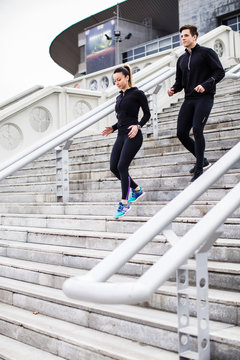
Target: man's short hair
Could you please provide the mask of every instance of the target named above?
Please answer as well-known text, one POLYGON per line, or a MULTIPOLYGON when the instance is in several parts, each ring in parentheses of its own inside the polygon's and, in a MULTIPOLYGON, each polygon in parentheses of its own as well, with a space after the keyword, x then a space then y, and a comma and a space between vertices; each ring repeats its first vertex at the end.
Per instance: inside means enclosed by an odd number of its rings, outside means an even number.
POLYGON ((180 34, 183 30, 188 29, 189 29, 192 36, 196 35, 198 38, 198 30, 197 26, 193 25, 186 25, 182 26, 179 30, 180 34))

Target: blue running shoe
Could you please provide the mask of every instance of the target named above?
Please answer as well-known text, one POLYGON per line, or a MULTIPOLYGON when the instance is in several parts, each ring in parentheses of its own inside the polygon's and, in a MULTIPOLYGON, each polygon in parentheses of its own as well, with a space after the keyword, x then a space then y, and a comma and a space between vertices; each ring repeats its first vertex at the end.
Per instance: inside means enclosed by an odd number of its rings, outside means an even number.
POLYGON ((141 187, 140 186, 140 190, 136 191, 137 190, 132 189, 132 193, 130 199, 128 201, 129 203, 134 202, 135 202, 141 197, 145 194, 141 187))
POLYGON ((121 203, 123 202, 119 202, 118 208, 114 216, 116 218, 118 218, 124 216, 130 209, 130 205, 129 203, 125 205, 123 204, 121 203))

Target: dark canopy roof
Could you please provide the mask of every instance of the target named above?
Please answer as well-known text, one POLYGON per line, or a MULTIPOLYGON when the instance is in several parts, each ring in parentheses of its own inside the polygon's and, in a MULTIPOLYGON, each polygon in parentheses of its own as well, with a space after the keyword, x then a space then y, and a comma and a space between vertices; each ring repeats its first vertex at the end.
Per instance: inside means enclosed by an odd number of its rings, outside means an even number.
MULTIPOLYGON (((146 18, 151 18, 153 28, 158 30, 164 36, 178 31, 179 22, 178 17, 178 0, 127 0, 119 4, 119 17, 125 19, 141 23, 146 18)), ((78 71, 78 66, 80 59, 78 44, 78 34, 83 32, 87 28, 103 22, 113 17, 116 10, 116 5, 91 16, 71 26, 58 35, 53 41, 50 46, 50 55, 57 64, 73 75, 75 75, 78 71)))

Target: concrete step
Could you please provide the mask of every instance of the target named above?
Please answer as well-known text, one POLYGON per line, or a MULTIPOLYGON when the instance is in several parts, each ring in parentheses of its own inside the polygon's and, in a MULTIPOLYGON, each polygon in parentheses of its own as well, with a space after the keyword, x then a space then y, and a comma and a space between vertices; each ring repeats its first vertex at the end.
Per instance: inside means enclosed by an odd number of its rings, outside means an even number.
MULTIPOLYGON (((147 191, 150 187, 158 187, 162 189, 167 188, 179 189, 187 187, 192 176, 188 173, 179 175, 177 172, 170 175, 164 173, 160 178, 160 173, 152 174, 151 167, 148 167, 149 172, 146 176, 147 171, 142 171, 143 174, 136 175, 133 167, 133 172, 131 168, 131 175, 135 180, 138 183, 147 191)), ((101 178, 90 180, 92 179, 85 180, 87 179, 70 180, 70 187, 71 191, 77 190, 85 190, 89 191, 94 190, 115 189, 119 189, 119 182, 112 174, 107 178, 101 178)), ((56 192, 56 181, 52 182, 25 183, 13 184, 0 184, 0 193, 9 192, 17 193, 20 192, 56 192)), ((214 188, 226 186, 228 187, 236 185, 240 179, 240 171, 236 170, 224 175, 223 177, 214 184, 214 188)), ((153 170, 156 171, 156 166, 153 170)))
MULTIPOLYGON (((210 151, 214 148, 218 149, 221 145, 221 149, 225 149, 225 151, 230 149, 236 144, 239 142, 239 136, 237 133, 240 129, 240 125, 238 129, 234 129, 235 134, 233 134, 230 136, 223 139, 220 139, 222 132, 219 137, 216 133, 209 133, 209 135, 213 136, 215 136, 210 139, 206 138, 205 136, 206 142, 206 151, 210 151)), ((161 140, 160 144, 155 143, 154 151, 155 157, 158 153, 163 155, 166 153, 172 152, 183 151, 184 149, 182 144, 178 140, 174 138, 166 139, 161 140)), ((142 154, 149 154, 147 155, 153 154, 153 149, 150 147, 146 146, 144 146, 142 150, 142 154)))
MULTIPOLYGON (((223 128, 225 129, 234 130, 234 128, 239 128, 239 112, 232 112, 225 114, 222 112, 213 117, 210 116, 206 124, 204 129, 204 133, 210 130, 215 133, 221 132, 223 128)), ((171 112, 171 114, 164 114, 159 115, 158 122, 158 131, 161 136, 176 135, 176 128, 177 124, 178 112, 174 113, 171 112)))
MULTIPOLYGON (((0 253, 4 254, 4 241, 15 241, 29 243, 52 245, 56 245, 103 250, 113 250, 132 234, 128 232, 119 232, 119 228, 117 226, 117 232, 105 231, 70 229, 62 229, 50 227, 17 226, 9 225, 0 225, 0 236, 2 249, 0 253)), ((238 232, 238 227, 233 223, 232 225, 228 224, 225 225, 225 231, 217 241, 209 253, 209 259, 211 260, 222 261, 239 262, 240 258, 238 232), (226 233, 228 233, 229 237, 225 237, 226 233)), ((156 255, 162 255, 170 248, 164 235, 158 235, 141 250, 140 253, 156 255)), ((190 227, 189 223, 183 224, 181 222, 182 218, 178 218, 173 225, 175 230, 179 236, 183 235, 183 230, 187 231, 190 227)), ((239 218, 238 213, 235 214, 239 218)))
MULTIPOLYGON (((90 143, 83 144, 76 141, 72 145, 69 151, 69 155, 71 160, 75 161, 80 158, 85 159, 86 156, 95 155, 99 156, 106 154, 110 155, 112 147, 117 135, 115 134, 110 143, 106 143, 105 139, 98 143, 94 143, 94 146, 90 143)), ((230 118, 226 118, 226 124, 228 125, 221 124, 221 128, 216 128, 212 125, 207 128, 204 132, 207 144, 217 140, 219 145, 225 146, 224 144, 225 138, 224 140, 223 135, 227 133, 230 138, 235 136, 237 138, 239 133, 240 121, 238 127, 235 122, 231 126, 230 122, 230 118)), ((175 144, 180 144, 180 143, 176 136, 176 121, 174 121, 173 124, 169 130, 169 134, 168 135, 164 129, 165 135, 162 132, 163 129, 162 124, 159 124, 159 136, 156 138, 154 138, 154 144, 152 138, 145 138, 141 149, 152 148, 152 152, 154 153, 155 147, 156 145, 164 147, 168 145, 175 144)), ((50 152, 38 160, 40 161, 48 161, 50 160, 55 161, 55 153, 50 152)))
MULTIPOLYGON (((221 96, 221 98, 216 98, 214 105, 212 109, 209 117, 213 118, 217 116, 218 114, 227 113, 237 113, 238 111, 239 101, 240 97, 239 93, 236 93, 234 97, 235 98, 226 97, 223 101, 221 96)), ((175 104, 170 107, 165 109, 160 113, 159 112, 160 117, 165 115, 166 114, 171 114, 171 116, 175 116, 179 114, 178 113, 183 102, 182 100, 180 103, 175 104)))
POLYGON ((160 349, 156 349, 152 346, 143 346, 137 342, 127 339, 122 338, 96 330, 88 328, 61 320, 52 318, 38 313, 36 315, 29 311, 5 304, 0 304, 0 318, 4 328, 1 327, 0 332, 4 333, 5 336, 14 337, 32 346, 36 344, 43 350, 70 360, 75 359, 104 360, 112 359, 131 360, 142 360, 147 359, 151 360, 164 359, 176 359, 176 356, 160 349))
MULTIPOLYGON (((80 202, 95 202, 102 201, 103 198, 105 198, 107 202, 114 201, 118 202, 121 196, 120 185, 118 191, 109 188, 107 192, 102 190, 87 192, 83 190, 75 191, 70 193, 70 201, 75 202, 75 201, 80 202)), ((182 189, 173 189, 175 190, 163 189, 149 188, 145 196, 144 200, 151 201, 169 201, 176 197, 180 193, 182 189)), ((228 189, 214 189, 210 189, 199 198, 200 201, 206 201, 210 199, 212 201, 218 201, 224 197, 228 193, 228 189)), ((25 196, 24 194, 11 198, 11 193, 6 196, 0 194, 0 199, 5 202, 9 199, 9 202, 17 200, 21 202, 25 201, 25 196)))
MULTIPOLYGON (((177 151, 166 151, 163 153, 161 147, 157 157, 156 155, 158 148, 156 142, 155 145, 154 151, 148 150, 149 154, 144 154, 144 148, 140 150, 135 159, 132 161, 131 166, 158 165, 169 163, 179 163, 179 164, 188 162, 192 164, 195 162, 193 155, 186 151, 183 147, 177 151)), ((87 172, 94 169, 105 169, 109 170, 109 163, 110 155, 104 154, 100 154, 99 156, 91 157, 87 160, 75 160, 72 157, 69 166, 70 173, 74 171, 79 171, 83 170, 87 172)), ((21 169, 13 175, 15 176, 24 175, 26 176, 26 173, 29 176, 33 175, 35 176, 41 174, 41 175, 50 173, 54 174, 56 171, 56 167, 55 160, 51 160, 48 165, 44 164, 44 161, 40 161, 33 163, 29 164, 29 166, 21 169)), ((215 161, 225 154, 228 149, 227 146, 222 147, 215 143, 213 147, 207 146, 205 154, 210 159, 215 161)))
MULTIPOLYGON (((239 139, 238 135, 240 127, 240 123, 239 126, 235 126, 230 128, 227 127, 223 128, 225 132, 231 132, 231 137, 221 139, 222 131, 216 131, 210 128, 208 131, 205 131, 206 141, 206 148, 209 152, 212 149, 217 150, 226 149, 230 149, 234 144, 229 143, 229 139, 234 138, 237 140, 239 139)), ((167 152, 168 147, 172 145, 181 145, 178 151, 181 153, 184 149, 186 153, 186 151, 179 141, 176 137, 176 129, 170 130, 168 135, 162 134, 162 130, 160 127, 159 130, 160 135, 159 138, 155 138, 144 142, 142 147, 138 154, 139 158, 145 149, 151 149, 152 156, 156 155, 157 151, 156 147, 161 148, 163 153, 167 152)), ((107 151, 103 147, 100 152, 95 151, 95 147, 93 147, 84 151, 74 150, 69 151, 70 158, 70 164, 80 161, 86 162, 91 160, 92 161, 101 161, 109 159, 112 148, 112 145, 107 151)), ((53 159, 49 158, 48 165, 55 165, 55 156, 53 159)), ((42 160, 38 162, 42 165, 42 161, 42 160)))
MULTIPOLYGON (((112 216, 100 215, 59 215, 51 214, 47 215, 41 214, 1 214, 0 225, 5 226, 38 227, 42 228, 66 229, 88 231, 93 229, 98 232, 107 232, 105 231, 120 233, 118 232, 129 233, 133 233, 150 219, 150 216, 130 216, 130 210, 128 214, 120 219, 116 219, 112 216)), ((173 222, 173 229, 180 237, 201 219, 197 217, 190 217, 178 216, 173 222)), ((227 218, 225 222, 224 237, 227 238, 238 238, 239 233, 240 219, 237 217, 227 218)))
MULTIPOLYGON (((240 124, 239 123, 239 117, 236 113, 236 115, 230 115, 218 117, 218 122, 214 122, 209 117, 209 119, 204 129, 204 134, 207 135, 209 131, 213 134, 216 134, 216 137, 220 132, 220 134, 224 131, 228 130, 233 132, 234 135, 234 129, 239 129, 240 124), (220 121, 221 119, 222 117, 222 121, 220 121)), ((158 124, 158 132, 159 136, 163 137, 176 136, 177 126, 177 116, 175 117, 169 118, 169 116, 165 118, 167 119, 161 118, 159 119, 158 124)), ((149 136, 150 140, 152 136, 150 131, 150 138, 149 136)), ((190 133, 192 136, 192 131, 190 133)))
MULTIPOLYGON (((96 231, 86 230, 59 229, 52 228, 17 226, 0 226, 0 237, 1 241, 0 246, 0 254, 6 254, 6 248, 8 244, 8 241, 48 245, 65 246, 69 247, 84 248, 95 250, 103 250, 112 251, 132 234, 125 232, 96 231)), ((240 245, 238 237, 232 238, 225 238, 223 234, 215 243, 209 252, 209 260, 228 262, 240 262, 240 245)), ((170 247, 164 235, 158 235, 141 250, 139 253, 155 255, 163 255, 170 247)))
MULTIPOLYGON (((224 119, 224 116, 234 116, 238 114, 239 99, 239 95, 235 100, 231 101, 231 100, 224 102, 218 102, 220 103, 214 105, 209 116, 208 121, 215 123, 219 123, 219 119, 224 119)), ((182 104, 184 102, 181 102, 168 108, 159 113, 158 114, 159 119, 162 119, 162 123, 168 122, 168 121, 173 119, 175 116, 175 120, 177 118, 182 104)), ((239 116, 237 116, 236 119, 239 119, 239 116)))
MULTIPOLYGON (((131 173, 133 177, 148 177, 155 176, 164 177, 172 175, 177 176, 182 176, 189 175, 189 171, 193 166, 193 159, 185 159, 185 155, 180 162, 168 161, 168 159, 160 164, 142 165, 130 165, 131 173)), ((1 181, 0 185, 3 189, 5 184, 12 185, 16 185, 25 183, 29 184, 45 182, 49 183, 56 182, 55 168, 53 166, 49 174, 42 174, 40 167, 36 174, 34 170, 25 170, 28 172, 28 176, 22 174, 18 175, 12 175, 1 181)), ((106 169, 102 168, 75 170, 70 172, 69 177, 73 181, 84 179, 85 180, 96 180, 114 177, 109 168, 109 162, 106 163, 106 169)), ((145 146, 142 153, 148 156, 152 154, 152 146, 150 147, 145 146)), ((154 146, 159 154, 161 154, 162 161, 165 157, 162 156, 159 146, 159 141, 154 141, 154 146)), ((216 161, 215 156, 209 154, 209 160, 212 164, 216 161)), ((232 138, 233 139, 228 139, 229 143, 234 143, 236 139, 232 138)), ((240 168, 240 164, 235 164, 233 168, 240 168)), ((171 145, 169 150, 176 145, 171 145)), ((175 146, 181 146, 180 144, 175 146)))
MULTIPOLYGON (((99 139, 94 141, 94 147, 91 141, 86 141, 82 140, 80 143, 78 139, 75 139, 69 151, 70 157, 76 160, 80 155, 82 156, 92 154, 99 154, 103 153, 110 154, 112 147, 117 135, 114 134, 110 137, 104 138, 100 137, 99 139), (81 153, 79 150, 80 147, 81 153)), ((235 132, 238 136, 238 131, 240 124, 238 126, 236 123, 230 116, 223 115, 226 127, 222 123, 220 128, 215 129, 213 124, 208 123, 208 129, 205 129, 205 135, 207 142, 212 138, 221 140, 222 134, 228 133, 232 136, 235 132)), ((164 140, 168 142, 174 142, 179 143, 179 141, 176 137, 176 120, 173 121, 168 124, 169 130, 168 128, 169 133, 166 132, 163 124, 159 124, 159 137, 153 141, 159 140, 161 144, 164 140)), ((39 161, 42 162, 48 160, 55 161, 55 152, 51 151, 35 161, 35 163, 39 161)), ((152 139, 145 138, 143 144, 142 149, 146 146, 150 146, 152 143, 152 139)))
MULTIPOLYGON (((144 145, 137 155, 137 158, 141 158, 146 152, 147 148, 149 156, 155 157, 159 153, 162 155, 166 153, 167 154, 171 152, 178 152, 180 153, 184 151, 187 152, 179 141, 174 142, 168 141, 167 145, 160 141, 163 139, 159 139, 160 142, 154 141, 154 148, 153 145, 153 140, 150 147, 149 142, 144 145)), ((235 135, 228 139, 219 140, 219 136, 215 135, 215 139, 208 142, 207 143, 206 151, 219 150, 220 152, 223 148, 226 152, 226 149, 230 149, 240 140, 236 131, 240 129, 240 125, 238 129, 234 128, 235 135)), ((105 152, 97 153, 92 153, 88 152, 88 154, 83 154, 78 151, 78 157, 71 156, 70 161, 70 165, 79 162, 100 162, 105 161, 109 162, 110 155, 105 152)))
MULTIPOLYGON (((121 197, 120 182, 119 184, 119 190, 109 188, 105 190, 93 190, 89 191, 83 190, 78 190, 70 191, 70 195, 69 198, 70 202, 102 202, 102 199, 105 198, 107 203, 113 201, 118 204, 121 197)), ((55 192, 41 192, 43 193, 35 192, 30 193, 28 192, 11 193, 7 192, 5 193, 0 193, 0 202, 7 203, 5 202, 12 203, 20 202, 33 203, 33 202, 40 203, 47 203, 51 202, 55 203, 57 201, 55 192)), ((169 189, 149 188, 145 196, 144 200, 151 201, 169 201, 176 197, 183 189, 169 189)), ((218 201, 227 194, 231 187, 222 189, 220 188, 211 188, 204 194, 198 199, 201 201, 206 201, 210 199, 212 201, 218 201)))
MULTIPOLYGON (((79 320, 78 316, 74 316, 74 313, 78 307, 85 311, 89 311, 97 313, 106 312, 110 312, 111 306, 100 304, 93 304, 74 300, 66 298, 60 289, 43 286, 44 285, 31 284, 24 281, 16 280, 10 278, 0 277, 0 298, 2 302, 29 310, 33 310, 36 308, 33 304, 30 309, 30 304, 37 301, 44 305, 41 308, 41 313, 48 316, 52 314, 58 319, 65 320, 78 324, 79 320), (61 312, 56 309, 63 308, 61 312), (21 302, 17 301, 19 298, 21 302)), ((239 292, 214 289, 209 289, 209 315, 211 320, 228 323, 232 325, 239 325, 239 319, 238 315, 240 304, 240 297, 239 292)), ((148 299, 144 303, 138 304, 138 306, 165 311, 169 311, 172 313, 177 313, 177 287, 175 282, 168 281, 164 284, 148 299)), ((190 315, 196 318, 196 288, 193 286, 189 286, 188 293, 190 301, 189 304, 190 315)), ((117 282, 134 281, 137 279, 119 275, 115 275, 112 281, 117 282)), ((114 316, 120 315, 116 311, 114 316)), ((127 306, 127 309, 134 308, 127 306)))
MULTIPOLYGON (((56 203, 6 203, 0 203, 0 213, 38 214, 73 215, 98 215, 103 213, 107 216, 112 216, 116 206, 116 202, 97 202, 63 203, 60 202, 56 203)), ((161 202, 147 201, 146 200, 142 201, 138 200, 131 208, 130 216, 153 216, 168 203, 165 201, 161 202)), ((192 217, 202 217, 218 202, 209 200, 207 201, 196 201, 185 210, 181 215, 185 217, 189 216, 192 217)), ((240 217, 240 208, 232 214, 232 217, 240 217)))
MULTIPOLYGON (((61 289, 65 280, 70 277, 85 275, 87 270, 59 265, 56 265, 11 258, 0 257, 0 275, 8 284, 12 281, 17 280, 22 281, 27 284, 33 284, 45 286, 50 289, 61 289)), ((213 274, 218 272, 222 274, 222 280, 219 274, 218 277, 219 285, 223 279, 228 287, 213 287, 209 289, 210 300, 213 311, 211 313, 212 319, 218 319, 222 316, 222 312, 215 312, 217 306, 226 305, 225 311, 229 308, 233 315, 229 319, 230 323, 239 324, 238 309, 234 307, 239 307, 239 290, 234 290, 228 283, 232 273, 240 272, 235 264, 226 264, 224 268, 221 263, 213 262, 208 266, 213 274)), ((164 310, 172 312, 176 311, 176 298, 173 302, 173 296, 176 296, 176 291, 175 278, 173 275, 171 281, 167 282, 152 295, 142 306, 146 306, 164 310), (164 296, 172 297, 170 302, 164 300, 164 296)), ((121 274, 116 274, 109 280, 116 282, 129 282, 137 278, 133 275, 121 274)), ((190 278, 192 285, 195 286, 194 277, 194 270, 195 262, 189 259, 190 278)), ((190 283, 190 298, 194 301, 196 298, 196 292, 190 283)), ((225 321, 228 322, 227 315, 224 315, 225 321)), ((194 316, 194 309, 192 313, 194 316)))
MULTIPOLYGON (((175 314, 153 309, 144 308, 137 306, 115 305, 100 305, 75 301, 67 298, 59 291, 38 286, 10 281, 4 283, 4 279, 0 279, 0 286, 5 296, 5 304, 0 304, 0 318, 4 326, 4 335, 7 335, 21 325, 22 331, 18 328, 18 335, 24 336, 24 331, 34 332, 34 338, 38 337, 40 333, 51 336, 51 348, 48 342, 39 340, 45 351, 55 349, 56 332, 66 347, 71 341, 67 334, 73 335, 76 342, 76 332, 82 343, 88 335, 88 348, 93 346, 89 342, 92 337, 99 344, 103 341, 103 347, 111 338, 115 345, 115 337, 122 341, 122 346, 128 342, 135 347, 136 341, 144 345, 153 347, 157 350, 164 349, 177 352, 177 318, 175 314), (100 332, 105 340, 98 341, 100 332), (54 317, 50 322, 49 315, 54 317), (7 304, 12 300, 12 305, 7 304)), ((235 349, 231 359, 238 359, 239 351, 239 327, 222 322, 210 321, 210 333, 212 354, 211 358, 218 359, 216 351, 226 356, 220 359, 227 359, 228 351, 235 349)), ((196 319, 191 317, 191 336, 196 337, 196 319)), ((59 351, 58 355, 65 355, 59 351)), ((148 354, 152 356, 152 351, 148 354)), ((136 357, 132 359, 142 359, 136 357)), ((148 357, 152 360, 156 358, 148 357)))
MULTIPOLYGON (((0 267, 1 277, 11 273, 11 259, 15 265, 15 259, 30 261, 34 263, 50 264, 60 266, 75 267, 79 269, 89 270, 110 253, 106 250, 92 249, 81 247, 76 248, 72 247, 41 244, 35 243, 27 243, 11 241, 5 241, 1 240, 1 258, 0 267)), ((219 289, 229 289, 239 291, 240 287, 240 275, 239 262, 234 263, 229 261, 223 263, 220 258, 220 261, 209 261, 209 286, 219 289)), ((136 255, 131 259, 119 270, 119 274, 123 274, 131 276, 140 276, 152 265, 156 262, 169 246, 163 243, 163 247, 159 249, 159 254, 156 254, 156 249, 154 254, 144 253, 140 253, 136 255)), ((194 272, 195 260, 189 261, 191 271, 190 278, 192 284, 195 280, 195 276, 194 272)), ((212 253, 217 256, 216 249, 220 252, 220 246, 216 246, 216 248, 212 249, 212 253)), ((238 253, 239 260, 239 246, 232 249, 232 250, 238 253)), ((174 275, 171 279, 175 279, 174 275)), ((232 251, 229 247, 229 252, 232 251)), ((26 281, 32 281, 30 279, 26 281)))
POLYGON ((43 351, 39 349, 34 346, 30 346, 26 344, 24 344, 21 340, 17 341, 9 337, 4 336, 0 334, 0 359, 3 360, 26 360, 30 359, 39 360, 64 360, 64 358, 48 353, 50 352, 43 351))

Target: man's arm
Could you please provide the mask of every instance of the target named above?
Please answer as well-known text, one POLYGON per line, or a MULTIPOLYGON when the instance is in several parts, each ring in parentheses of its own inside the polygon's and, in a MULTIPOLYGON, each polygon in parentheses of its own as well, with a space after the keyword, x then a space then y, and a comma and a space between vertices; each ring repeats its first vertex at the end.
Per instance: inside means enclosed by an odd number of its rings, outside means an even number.
POLYGON ((206 55, 207 57, 207 61, 212 72, 211 77, 201 84, 204 88, 207 91, 212 89, 215 84, 216 84, 224 78, 225 74, 225 72, 220 61, 218 56, 214 50, 210 49, 208 49, 208 51, 206 55))
POLYGON ((178 59, 176 67, 176 73, 175 82, 173 86, 169 89, 168 90, 167 92, 169 96, 173 96, 173 94, 174 94, 181 91, 183 89, 182 84, 182 74, 179 63, 179 59, 178 59))

